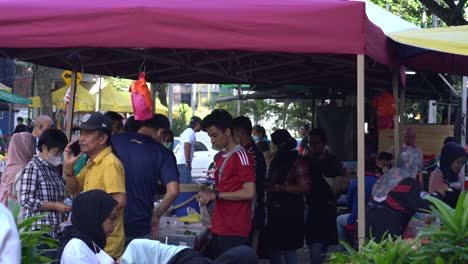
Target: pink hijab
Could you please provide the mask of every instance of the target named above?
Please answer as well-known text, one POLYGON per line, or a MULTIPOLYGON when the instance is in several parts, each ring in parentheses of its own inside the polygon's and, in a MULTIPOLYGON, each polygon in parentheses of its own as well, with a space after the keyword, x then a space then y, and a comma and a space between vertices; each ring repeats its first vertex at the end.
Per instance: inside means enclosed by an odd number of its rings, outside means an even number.
POLYGON ((0 202, 7 206, 9 196, 11 192, 17 172, 23 169, 36 153, 36 139, 31 133, 27 132, 22 132, 13 135, 10 143, 8 149, 8 159, 5 170, 2 177, 0 187, 0 202))

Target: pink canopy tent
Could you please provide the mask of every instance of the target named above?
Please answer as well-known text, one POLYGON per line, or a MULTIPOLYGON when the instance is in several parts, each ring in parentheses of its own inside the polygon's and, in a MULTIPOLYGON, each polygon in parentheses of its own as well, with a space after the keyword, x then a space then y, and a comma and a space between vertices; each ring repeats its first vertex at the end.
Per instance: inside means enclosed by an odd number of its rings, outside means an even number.
MULTIPOLYGON (((360 242, 364 239, 364 95, 364 72, 375 74, 374 83, 388 87, 388 83, 381 82, 390 75, 387 67, 398 68, 398 64, 392 60, 392 50, 383 32, 366 17, 364 2, 339 0, 244 0, 230 1, 208 0, 201 1, 185 0, 160 1, 144 0, 125 1, 121 0, 90 0, 72 1, 44 0, 40 1, 22 0, 12 1, 0 0, 0 55, 59 68, 74 69, 75 75, 80 68, 89 73, 136 78, 138 69, 147 61, 147 76, 149 80, 161 82, 278 83, 282 82, 328 86, 357 86, 357 130, 360 220, 359 225, 360 242), (379 63, 366 63, 365 55, 379 63)), ((69 105, 73 107, 73 100, 69 105)))
POLYGON ((334 0, 290 0, 286 1, 272 0, 255 0, 221 1, 213 0, 195 1, 183 0, 163 1, 141 0, 128 1, 116 0, 93 0, 71 1, 48 0, 40 1, 23 0, 11 1, 0 0, 0 7, 2 14, 0 21, 0 48, 67 48, 71 47, 154 48, 189 49, 239 50, 270 52, 342 54, 364 54, 381 63, 388 65, 390 61, 386 38, 380 29, 369 21, 365 13, 365 2, 334 0))

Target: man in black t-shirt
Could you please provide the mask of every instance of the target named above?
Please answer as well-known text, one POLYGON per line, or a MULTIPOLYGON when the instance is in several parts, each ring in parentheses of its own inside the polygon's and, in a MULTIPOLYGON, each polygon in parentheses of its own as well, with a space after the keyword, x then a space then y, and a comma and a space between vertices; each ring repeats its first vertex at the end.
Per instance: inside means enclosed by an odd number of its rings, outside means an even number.
POLYGON ((252 123, 246 116, 240 116, 232 120, 234 135, 241 146, 245 148, 252 156, 255 162, 256 192, 256 196, 252 221, 252 229, 250 239, 253 247, 256 249, 258 237, 260 230, 264 228, 266 215, 265 210, 265 203, 264 199, 265 193, 265 189, 266 171, 267 171, 265 159, 263 154, 257 146, 251 135, 252 133, 252 123))
POLYGON ((18 125, 15 128, 14 133, 16 133, 25 132, 27 128, 25 124, 23 124, 24 119, 22 118, 24 117, 18 117, 17 120, 18 125))

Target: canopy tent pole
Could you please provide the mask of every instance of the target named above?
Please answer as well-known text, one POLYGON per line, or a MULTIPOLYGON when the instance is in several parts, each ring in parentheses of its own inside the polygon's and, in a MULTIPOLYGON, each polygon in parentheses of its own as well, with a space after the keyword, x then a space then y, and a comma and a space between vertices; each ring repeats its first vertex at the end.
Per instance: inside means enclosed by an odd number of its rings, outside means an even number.
POLYGON ((73 122, 74 108, 76 92, 77 84, 77 74, 78 68, 76 64, 73 66, 72 73, 72 78, 71 82, 69 98, 69 102, 67 108, 66 136, 67 136, 69 141, 71 141, 71 130, 73 122))
MULTIPOLYGON (((468 81, 468 77, 464 75, 462 83, 462 115, 463 121, 461 131, 461 140, 460 144, 463 146, 466 146, 466 129, 467 121, 466 123, 467 103, 467 96, 468 90, 467 92, 468 86, 467 88, 468 81)), ((465 167, 463 167, 462 172, 465 172, 465 167)), ((464 184, 462 184, 462 190, 464 190, 464 184)))
POLYGON ((98 83, 99 81, 98 92, 96 94, 96 105, 95 110, 96 112, 100 111, 101 105, 101 89, 102 91, 101 82, 101 77, 99 77, 98 83))
POLYGON ((173 90, 173 83, 169 83, 168 86, 169 97, 168 108, 168 117, 172 130, 173 120, 173 101, 174 97, 173 90))
MULTIPOLYGON (((405 123, 405 116, 404 118, 405 110, 405 98, 406 90, 404 89, 403 88, 400 92, 399 106, 398 110, 399 108, 399 135, 403 135, 404 137, 405 123)), ((402 139, 400 138, 398 143, 400 147, 402 144, 402 139)), ((394 158, 396 162, 397 161, 399 156, 395 156, 394 158)))
POLYGON ((12 103, 8 103, 8 130, 7 134, 11 136, 12 135, 14 131, 12 133, 11 129, 12 130, 11 126, 11 122, 15 122, 13 121, 14 119, 14 112, 12 110, 12 103), (13 120, 10 119, 12 119, 11 115, 12 117, 12 111, 13 113, 13 120))
POLYGON ((394 70, 393 73, 392 86, 393 84, 393 95, 395 99, 396 115, 395 113, 394 120, 394 130, 393 128, 394 134, 394 153, 396 157, 399 155, 400 151, 400 131, 399 126, 400 128, 400 124, 399 99, 399 75, 398 71, 394 70))
POLYGON ((358 54, 357 57, 357 148, 357 167, 358 189, 358 230, 359 248, 362 247, 365 240, 365 192, 365 171, 364 167, 365 157, 365 137, 364 133, 365 113, 365 58, 363 54, 358 54))
POLYGON ((240 100, 241 98, 241 84, 238 84, 237 91, 237 116, 240 116, 240 112, 241 104, 240 100))

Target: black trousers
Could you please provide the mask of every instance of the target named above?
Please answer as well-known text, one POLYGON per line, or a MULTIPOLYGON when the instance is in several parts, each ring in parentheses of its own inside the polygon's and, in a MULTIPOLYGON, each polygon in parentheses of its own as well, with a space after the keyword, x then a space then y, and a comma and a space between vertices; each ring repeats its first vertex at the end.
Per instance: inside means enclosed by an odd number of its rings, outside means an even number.
POLYGON ((254 251, 250 247, 244 246, 239 246, 231 249, 227 251, 220 256, 214 260, 202 256, 196 251, 192 249, 187 249, 183 250, 175 255, 167 264, 257 264, 258 260, 256 255, 254 251))
POLYGON ((228 236, 212 234, 212 238, 209 243, 204 253, 204 256, 209 257, 207 258, 215 259, 227 251, 235 247, 241 246, 243 245, 247 245, 248 239, 249 238, 244 237, 232 236, 228 236))

